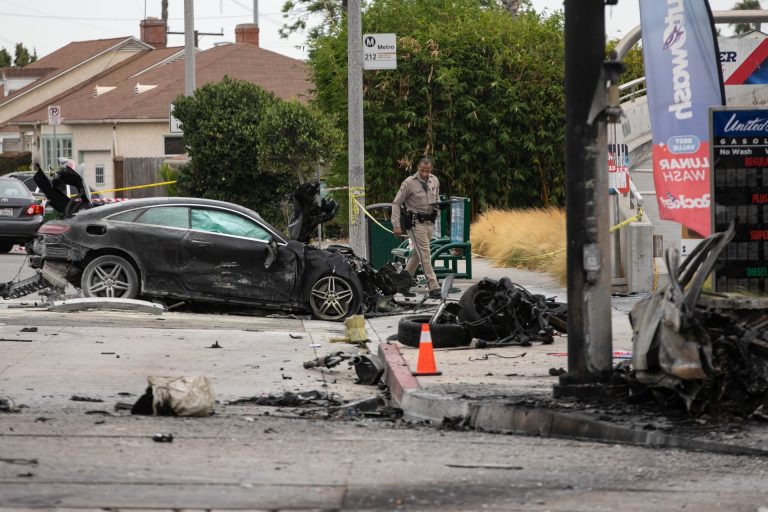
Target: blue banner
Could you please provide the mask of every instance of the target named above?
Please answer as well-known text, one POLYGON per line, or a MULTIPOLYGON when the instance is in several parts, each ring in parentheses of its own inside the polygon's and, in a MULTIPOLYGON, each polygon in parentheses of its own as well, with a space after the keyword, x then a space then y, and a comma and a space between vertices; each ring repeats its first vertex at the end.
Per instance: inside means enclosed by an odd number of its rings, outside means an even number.
POLYGON ((640 4, 641 26, 648 101, 652 131, 654 178, 660 217, 678 222, 704 236, 711 233, 710 204, 710 178, 708 116, 709 107, 725 104, 717 45, 710 8, 706 0, 643 0, 640 4))

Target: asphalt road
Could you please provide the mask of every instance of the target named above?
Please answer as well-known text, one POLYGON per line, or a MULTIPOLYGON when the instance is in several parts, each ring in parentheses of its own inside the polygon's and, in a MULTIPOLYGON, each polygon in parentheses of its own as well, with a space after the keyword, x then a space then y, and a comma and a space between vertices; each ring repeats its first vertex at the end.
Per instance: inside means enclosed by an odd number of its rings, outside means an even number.
MULTIPOLYGON (((0 309, 0 395, 24 406, 18 413, 0 413, 0 509, 50 508, 84 510, 115 509, 382 510, 501 510, 616 511, 678 510, 755 512, 768 505, 768 461, 762 459, 454 430, 407 424, 390 417, 339 412, 322 404, 306 407, 275 407, 229 404, 239 398, 317 389, 353 401, 378 394, 375 387, 354 385, 354 373, 343 365, 325 373, 301 368, 301 362, 332 350, 351 350, 329 341, 341 331, 339 324, 298 319, 167 313, 161 317, 132 313, 85 312, 64 314, 27 309, 0 309), (203 418, 142 417, 115 410, 115 403, 132 403, 143 390, 147 375, 205 374, 212 380, 217 399, 214 416, 203 418), (153 442, 154 433, 173 433, 172 443, 153 442), (73 394, 102 402, 72 401, 73 394), (209 348, 216 341, 223 349, 209 348)), ((387 321, 379 323, 384 337, 387 321)))
POLYGON ((26 255, 18 254, 8 253, 10 254, 0 254, 0 282, 7 282, 12 280, 17 276, 22 279, 33 275, 34 271, 26 265, 26 255))

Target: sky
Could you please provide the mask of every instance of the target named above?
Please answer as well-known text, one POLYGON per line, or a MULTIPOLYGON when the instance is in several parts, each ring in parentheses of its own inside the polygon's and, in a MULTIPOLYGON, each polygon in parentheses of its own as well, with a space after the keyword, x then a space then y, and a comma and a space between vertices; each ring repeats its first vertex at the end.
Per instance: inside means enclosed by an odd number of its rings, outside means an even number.
MULTIPOLYGON (((16 42, 23 42, 27 48, 36 50, 39 58, 73 41, 130 36, 139 37, 139 22, 146 16, 160 18, 161 0, 0 0, 0 47, 5 47, 12 55, 16 42)), ((194 0, 196 27, 199 32, 223 32, 224 36, 201 36, 200 47, 206 49, 221 41, 234 42, 234 28, 239 23, 253 23, 253 0, 194 0)), ((260 47, 295 58, 306 58, 306 53, 302 47, 304 39, 300 34, 288 39, 280 39, 278 32, 283 23, 281 10, 284 0, 259 0, 260 47)), ((609 38, 622 36, 639 24, 639 0, 619 0, 618 5, 606 7, 606 32, 609 38)), ((169 30, 182 33, 184 25, 183 0, 169 0, 169 30)), ((553 11, 562 9, 563 0, 533 0, 532 4, 537 11, 553 11)), ((713 10, 729 10, 738 0, 709 0, 713 10)), ((169 35, 168 46, 184 46, 184 35, 169 35)))

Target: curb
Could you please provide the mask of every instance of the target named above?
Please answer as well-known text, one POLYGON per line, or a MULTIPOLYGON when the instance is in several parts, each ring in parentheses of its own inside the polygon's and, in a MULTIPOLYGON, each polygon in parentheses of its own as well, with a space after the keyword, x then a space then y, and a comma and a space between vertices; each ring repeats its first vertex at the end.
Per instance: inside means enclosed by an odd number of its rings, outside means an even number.
POLYGON ((422 390, 417 380, 412 374, 396 344, 380 343, 378 352, 385 366, 385 379, 395 405, 401 408, 406 419, 429 422, 442 426, 448 419, 450 424, 468 426, 487 431, 519 434, 597 442, 642 446, 650 448, 672 448, 732 455, 768 456, 768 450, 716 442, 691 439, 676 435, 630 428, 592 419, 578 414, 557 412, 546 409, 515 406, 505 403, 464 400, 422 390))

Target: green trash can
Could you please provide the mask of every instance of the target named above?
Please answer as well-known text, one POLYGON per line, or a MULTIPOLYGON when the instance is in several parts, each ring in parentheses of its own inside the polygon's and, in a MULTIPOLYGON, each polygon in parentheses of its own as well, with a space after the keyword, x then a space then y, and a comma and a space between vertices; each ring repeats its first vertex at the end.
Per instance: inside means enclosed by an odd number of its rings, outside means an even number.
POLYGON ((372 266, 377 269, 381 267, 392 260, 391 250, 399 246, 405 238, 396 237, 392 232, 391 213, 392 203, 378 203, 366 206, 367 211, 378 221, 374 222, 370 217, 366 217, 367 222, 368 234, 369 260, 372 266))

